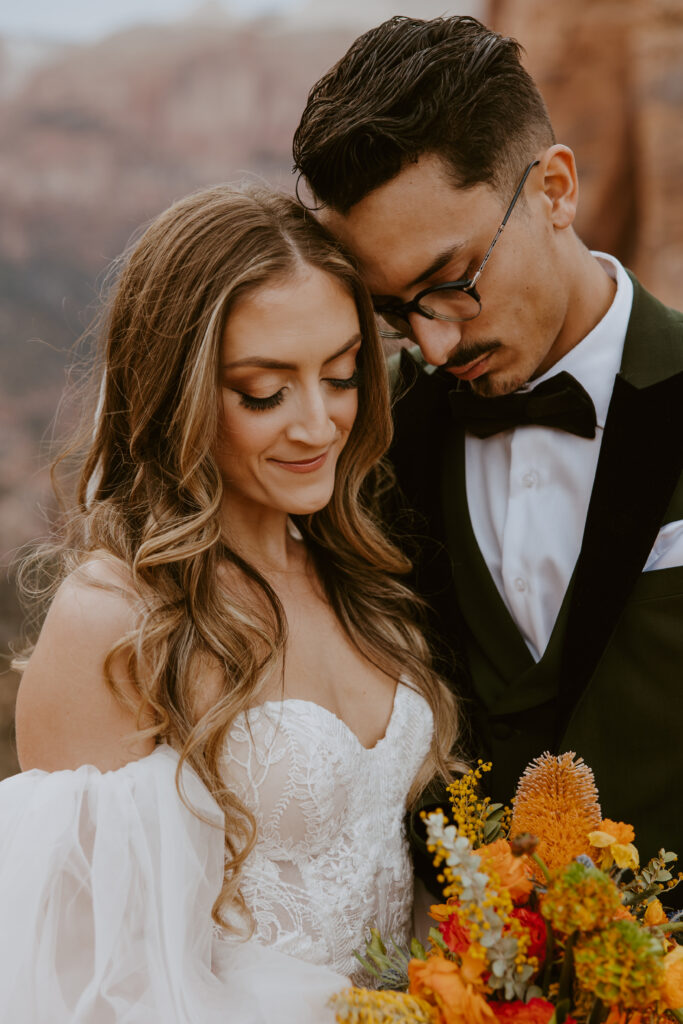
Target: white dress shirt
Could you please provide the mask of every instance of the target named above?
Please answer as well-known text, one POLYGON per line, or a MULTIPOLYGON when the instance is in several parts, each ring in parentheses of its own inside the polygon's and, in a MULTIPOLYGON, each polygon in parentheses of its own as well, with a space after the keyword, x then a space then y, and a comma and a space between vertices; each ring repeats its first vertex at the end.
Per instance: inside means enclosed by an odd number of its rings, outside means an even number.
MULTIPOLYGON (((594 253, 618 286, 611 307, 593 330, 542 376, 527 385, 528 390, 564 370, 573 375, 589 393, 596 408, 597 426, 595 439, 585 439, 555 428, 528 426, 505 431, 486 439, 466 435, 466 482, 469 511, 476 539, 497 587, 535 660, 539 660, 546 648, 580 550, 591 492, 615 377, 619 370, 633 298, 633 284, 620 263, 608 254, 594 253)), ((683 565, 683 522, 670 523, 660 531, 644 570, 683 565)))

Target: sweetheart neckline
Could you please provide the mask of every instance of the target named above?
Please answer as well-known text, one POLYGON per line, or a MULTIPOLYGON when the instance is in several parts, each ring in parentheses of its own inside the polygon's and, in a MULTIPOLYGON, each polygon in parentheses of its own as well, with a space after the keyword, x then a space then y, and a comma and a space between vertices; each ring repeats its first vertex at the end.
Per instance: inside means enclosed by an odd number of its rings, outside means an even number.
POLYGON ((268 700, 252 706, 241 714, 246 716, 253 711, 257 711, 268 706, 283 706, 287 704, 300 704, 320 709, 324 714, 339 723, 348 735, 364 752, 371 753, 375 751, 387 740, 396 715, 399 693, 404 691, 415 692, 404 680, 399 679, 396 686, 391 711, 383 736, 378 739, 374 745, 369 747, 365 746, 351 727, 337 714, 316 701, 300 698, 285 698, 277 700, 268 700))

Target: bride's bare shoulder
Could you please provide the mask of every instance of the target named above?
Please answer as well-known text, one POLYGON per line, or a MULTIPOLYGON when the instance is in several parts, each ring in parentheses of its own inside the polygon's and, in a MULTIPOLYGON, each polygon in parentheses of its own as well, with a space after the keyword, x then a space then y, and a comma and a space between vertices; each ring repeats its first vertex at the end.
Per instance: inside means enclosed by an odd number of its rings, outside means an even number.
MULTIPOLYGON (((116 697, 106 679, 104 663, 113 647, 136 628, 139 603, 126 565, 107 553, 97 551, 62 582, 51 604, 34 650, 24 671, 18 694, 16 714, 17 749, 22 768, 62 769, 90 763, 104 770, 117 767, 150 751, 154 743, 133 739, 137 726, 137 714, 116 697)), ((137 693, 127 673, 127 656, 122 652, 112 660, 111 673, 123 693, 135 701, 137 693)))

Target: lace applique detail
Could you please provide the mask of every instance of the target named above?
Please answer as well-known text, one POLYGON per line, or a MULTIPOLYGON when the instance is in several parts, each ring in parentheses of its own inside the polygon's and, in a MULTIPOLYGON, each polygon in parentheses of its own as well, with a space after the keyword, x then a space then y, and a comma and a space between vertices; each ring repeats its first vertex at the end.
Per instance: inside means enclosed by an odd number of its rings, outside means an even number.
POLYGON ((429 749, 433 728, 431 712, 424 699, 403 682, 399 682, 386 736, 368 750, 339 718, 314 702, 293 699, 266 703, 237 718, 230 733, 225 762, 226 781, 255 815, 258 841, 241 870, 241 890, 255 920, 254 940, 283 952, 352 976, 360 971, 352 950, 362 948, 370 925, 402 942, 410 938, 413 878, 404 825, 407 793, 429 749))

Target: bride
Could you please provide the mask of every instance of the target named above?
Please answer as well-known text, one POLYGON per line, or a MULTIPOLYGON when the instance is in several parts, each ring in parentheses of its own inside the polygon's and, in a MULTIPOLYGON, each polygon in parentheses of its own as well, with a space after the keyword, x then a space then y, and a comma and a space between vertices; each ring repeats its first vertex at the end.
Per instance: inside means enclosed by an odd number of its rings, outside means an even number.
POLYGON ((372 924, 401 941, 410 935, 412 875, 403 818, 433 778, 449 778, 456 720, 452 697, 434 672, 416 621, 415 600, 399 578, 410 566, 379 529, 372 505, 382 485, 379 461, 391 438, 387 378, 369 299, 350 261, 311 216, 287 198, 262 190, 225 187, 202 191, 175 204, 150 226, 125 262, 102 326, 103 366, 96 431, 87 430, 75 497, 54 550, 60 571, 43 629, 25 666, 17 703, 17 748, 23 772, 0 785, 0 896, 4 920, 0 942, 0 1019, 17 1024, 261 1024, 315 1024, 330 1018, 325 1000, 359 973, 354 954, 372 924))

